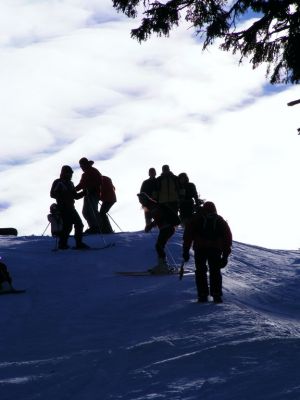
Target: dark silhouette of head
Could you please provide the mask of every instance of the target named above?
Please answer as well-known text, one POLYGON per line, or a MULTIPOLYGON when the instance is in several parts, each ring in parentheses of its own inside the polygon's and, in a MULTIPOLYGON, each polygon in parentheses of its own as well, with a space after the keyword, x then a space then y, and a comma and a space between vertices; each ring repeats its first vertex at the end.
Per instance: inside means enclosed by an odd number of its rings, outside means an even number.
POLYGON ((189 180, 188 175, 184 172, 180 173, 178 176, 178 180, 179 178, 180 183, 184 183, 189 182, 189 180))
POLYGON ((162 168, 162 173, 169 173, 170 172, 170 168, 169 165, 163 165, 162 168))
POLYGON ((89 160, 85 157, 83 157, 79 160, 79 164, 82 170, 85 171, 91 167, 94 163, 94 161, 89 160))
POLYGON ((60 177, 64 179, 71 179, 72 177, 73 171, 71 167, 67 165, 64 165, 61 169, 60 177))
POLYGON ((148 174, 150 178, 155 178, 156 176, 156 172, 155 168, 151 167, 153 168, 149 168, 148 174))
POLYGON ((203 205, 202 209, 205 214, 216 214, 217 212, 217 211, 216 207, 214 203, 210 201, 206 201, 203 205))

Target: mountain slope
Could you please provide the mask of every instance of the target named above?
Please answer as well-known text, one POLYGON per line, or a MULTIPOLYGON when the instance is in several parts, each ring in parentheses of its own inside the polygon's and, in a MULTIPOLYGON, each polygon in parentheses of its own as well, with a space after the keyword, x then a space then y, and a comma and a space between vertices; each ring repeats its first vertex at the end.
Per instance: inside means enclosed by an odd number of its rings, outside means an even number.
MULTIPOLYGON (((235 242, 229 265, 224 271, 224 303, 219 305, 195 303, 196 294, 193 275, 186 275, 181 282, 177 276, 153 277, 126 277, 115 275, 116 270, 144 270, 155 263, 154 245, 156 233, 131 232, 112 235, 87 237, 86 242, 96 247, 114 241, 117 245, 105 250, 83 252, 73 251, 52 252, 53 239, 48 237, 2 238, 0 254, 9 267, 16 287, 27 287, 27 293, 19 296, 1 296, 0 382, 1 400, 21 399, 66 400, 117 400, 168 399, 173 400, 300 399, 300 388, 298 366, 300 359, 300 298, 299 291, 300 257, 297 251, 270 250, 235 242)), ((169 259, 180 263, 182 232, 179 228, 168 247, 169 259)), ((193 270, 192 257, 186 268, 193 270)))

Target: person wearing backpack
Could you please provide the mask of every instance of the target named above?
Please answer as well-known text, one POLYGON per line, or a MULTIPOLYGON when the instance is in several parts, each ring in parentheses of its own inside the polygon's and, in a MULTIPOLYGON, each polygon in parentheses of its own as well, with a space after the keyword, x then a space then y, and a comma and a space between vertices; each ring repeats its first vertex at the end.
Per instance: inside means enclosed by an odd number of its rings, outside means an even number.
POLYGON ((83 224, 79 215, 75 208, 75 199, 81 199, 84 195, 84 191, 77 193, 72 182, 72 177, 73 171, 71 167, 65 164, 61 169, 60 177, 53 182, 50 192, 50 197, 56 199, 57 205, 57 212, 59 212, 62 219, 62 228, 58 233, 59 240, 58 241, 58 248, 62 250, 68 249, 68 239, 73 226, 73 224, 75 232, 74 236, 76 243, 75 249, 86 249, 90 247, 82 242, 83 224))
POLYGON ((183 172, 178 175, 179 191, 179 213, 182 226, 184 226, 186 222, 190 219, 196 210, 198 210, 203 201, 199 199, 197 191, 195 184, 189 181, 189 176, 183 172))
POLYGON ((156 180, 156 190, 153 194, 153 196, 157 201, 158 203, 167 205, 171 209, 178 214, 179 196, 179 188, 178 177, 171 172, 169 165, 162 165, 162 172, 160 176, 156 180))
POLYGON ((175 232, 175 227, 180 224, 180 220, 176 213, 171 210, 166 206, 158 203, 147 195, 148 194, 142 192, 137 195, 141 204, 143 208, 148 210, 153 221, 145 227, 145 232, 150 232, 153 227, 157 226, 159 230, 159 234, 156 242, 155 247, 158 258, 158 264, 154 267, 148 270, 153 274, 166 274, 170 272, 170 268, 167 264, 166 259, 165 247, 168 241, 172 236, 175 232))
POLYGON ((203 205, 198 213, 194 215, 186 225, 183 236, 183 258, 186 263, 190 259, 189 250, 193 244, 195 267, 196 265, 195 278, 199 302, 208 302, 208 295, 212 296, 215 303, 222 303, 222 278, 221 269, 227 265, 228 259, 231 252, 232 242, 232 234, 229 226, 225 220, 219 215, 213 202, 207 201, 203 205), (209 279, 206 275, 209 269, 209 279))
POLYGON ((111 207, 115 204, 117 200, 114 186, 112 182, 111 178, 107 177, 108 176, 101 175, 100 198, 102 202, 99 213, 99 218, 100 232, 105 234, 114 232, 112 228, 107 214, 111 207))

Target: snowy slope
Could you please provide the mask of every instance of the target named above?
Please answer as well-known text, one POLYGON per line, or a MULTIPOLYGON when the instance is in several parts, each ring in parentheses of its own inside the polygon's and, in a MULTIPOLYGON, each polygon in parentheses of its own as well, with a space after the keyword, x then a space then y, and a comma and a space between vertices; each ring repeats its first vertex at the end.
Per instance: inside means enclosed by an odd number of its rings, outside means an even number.
MULTIPOLYGON (((150 234, 135 232, 101 236, 87 237, 86 242, 96 247, 115 241, 115 246, 108 249, 84 252, 72 251, 51 252, 55 242, 49 237, 0 238, 0 254, 9 267, 16 287, 27 288, 27 294, 1 296, 0 388, 1 400, 72 400, 207 400, 300 399, 300 296, 299 292, 300 256, 298 251, 270 250, 235 242, 230 262, 224 273, 224 304, 199 304, 195 302, 196 295, 193 274, 187 275, 180 281, 177 276, 153 277, 126 277, 115 275, 116 270, 143 270, 155 263, 154 245, 156 233, 150 234)), ((169 258, 180 264, 182 231, 178 230, 168 247, 169 258)), ((192 257, 186 269, 193 269, 192 257)))

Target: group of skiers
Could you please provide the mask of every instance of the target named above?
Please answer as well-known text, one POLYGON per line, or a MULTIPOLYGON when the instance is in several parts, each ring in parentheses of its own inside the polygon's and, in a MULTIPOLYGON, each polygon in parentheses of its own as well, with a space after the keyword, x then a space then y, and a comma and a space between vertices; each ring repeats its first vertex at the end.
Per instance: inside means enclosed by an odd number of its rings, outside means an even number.
MULTIPOLYGON (((140 189, 140 193, 146 193, 151 198, 157 201, 158 203, 166 205, 176 213, 179 213, 181 224, 184 225, 185 221, 189 219, 195 211, 199 208, 203 201, 199 198, 195 184, 189 181, 188 175, 184 172, 181 173, 177 176, 171 171, 169 165, 163 165, 161 175, 157 177, 155 168, 151 167, 148 172, 149 178, 143 181, 140 189)), ((145 210, 145 218, 146 224, 150 222, 149 217, 149 213, 145 210)))
MULTIPOLYGON (((228 223, 218 214, 214 203, 210 201, 204 201, 199 198, 195 185, 190 182, 186 173, 181 173, 177 176, 172 173, 168 165, 163 165, 161 176, 157 177, 155 168, 149 168, 149 178, 142 182, 138 199, 144 210, 146 226, 144 232, 150 232, 152 228, 157 227, 159 232, 156 241, 155 247, 158 258, 157 265, 149 270, 153 274, 170 274, 170 267, 167 262, 165 248, 168 241, 175 232, 176 227, 180 225, 184 228, 183 237, 182 253, 183 263, 189 261, 191 247, 194 252, 196 288, 199 302, 208 302, 208 296, 212 297, 215 303, 222 303, 222 278, 221 269, 227 265, 232 245, 232 235, 228 223)), ((89 249, 88 245, 83 242, 83 223, 75 207, 75 199, 84 198, 82 213, 89 227, 84 234, 105 233, 113 232, 107 214, 110 209, 116 201, 115 189, 110 178, 104 176, 93 166, 94 162, 84 157, 79 160, 79 164, 83 172, 79 183, 75 187, 72 181, 73 169, 65 164, 61 169, 60 177, 54 180, 49 195, 57 201, 51 205, 48 218, 51 223, 52 234, 58 238, 58 249, 64 250, 69 248, 68 240, 74 224, 75 249, 89 249), (99 212, 97 207, 102 200, 99 212)), ((6 284, 13 291, 12 280, 5 264, 0 261, 0 292, 5 289, 6 284)))
POLYGON ((232 234, 227 222, 219 215, 213 202, 200 200, 194 184, 190 183, 186 173, 182 173, 176 176, 171 172, 168 165, 164 165, 160 176, 156 179, 156 172, 154 168, 149 168, 149 178, 143 182, 138 197, 144 210, 146 226, 144 231, 149 232, 154 226, 158 226, 159 232, 155 246, 158 258, 158 264, 148 271, 154 274, 162 274, 170 272, 166 259, 165 246, 174 233, 176 226, 181 224, 184 228, 183 239, 183 249, 182 256, 185 263, 190 259, 190 248, 193 247, 195 264, 196 269, 195 274, 196 285, 199 302, 207 302, 209 294, 217 304, 222 302, 222 278, 221 269, 226 266, 231 252, 232 240, 232 234))
POLYGON ((79 160, 79 164, 83 172, 79 183, 75 187, 72 181, 73 169, 68 165, 64 165, 61 169, 60 177, 53 182, 49 195, 57 201, 51 205, 48 219, 51 224, 52 235, 58 237, 58 249, 64 250, 69 248, 68 240, 74 224, 74 229, 75 249, 87 249, 89 246, 83 242, 83 225, 81 218, 75 208, 75 200, 83 198, 83 205, 82 214, 88 224, 88 228, 84 234, 93 234, 100 233, 104 234, 113 232, 107 213, 117 200, 114 186, 110 178, 101 174, 97 168, 93 167, 94 162, 84 157, 79 160), (98 208, 100 200, 102 203, 99 211, 98 208))

